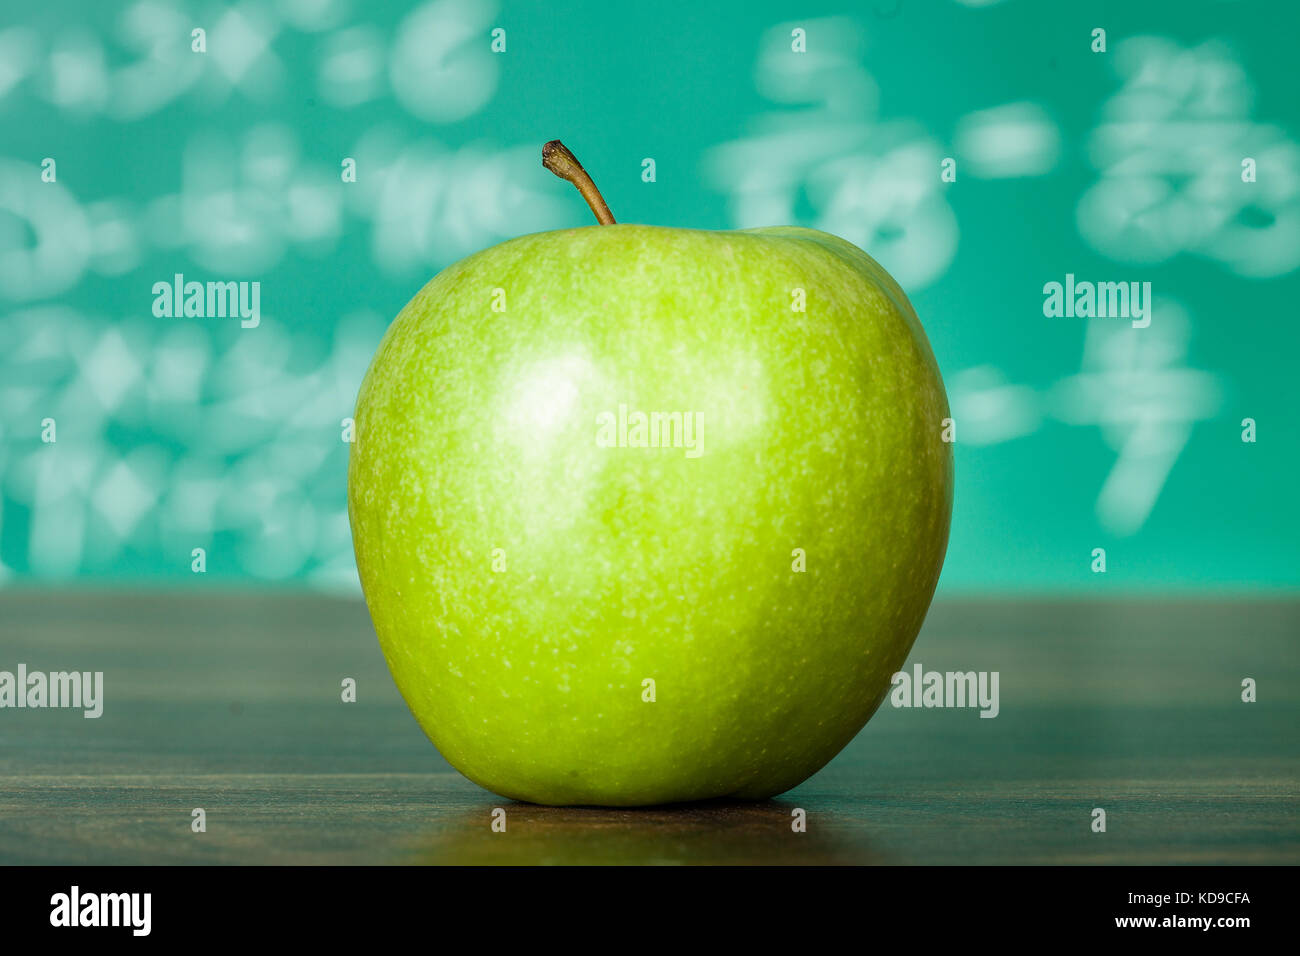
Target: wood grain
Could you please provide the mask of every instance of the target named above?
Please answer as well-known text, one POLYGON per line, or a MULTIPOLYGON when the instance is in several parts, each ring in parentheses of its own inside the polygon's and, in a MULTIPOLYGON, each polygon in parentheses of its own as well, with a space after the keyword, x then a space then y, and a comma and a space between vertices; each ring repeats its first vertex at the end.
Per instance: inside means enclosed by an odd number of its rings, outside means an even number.
POLYGON ((392 686, 361 602, 282 594, 0 593, 0 669, 104 670, 107 704, 98 721, 66 710, 0 710, 0 863, 19 863, 674 863, 1300 863, 1300 601, 949 601, 937 603, 910 659, 932 670, 999 671, 1001 708, 997 719, 980 719, 975 710, 885 708, 826 770, 776 801, 638 810, 552 809, 507 802, 462 779, 437 756, 392 686), (1258 702, 1240 702, 1242 678, 1258 681, 1258 702), (340 682, 357 679, 358 702, 341 703, 340 682), (1089 829, 1095 806, 1107 810, 1107 833, 1089 829), (206 810, 207 833, 191 833, 191 810, 206 810), (506 833, 489 829, 495 807, 506 809, 506 833), (807 811, 807 833, 790 829, 795 809, 807 811))

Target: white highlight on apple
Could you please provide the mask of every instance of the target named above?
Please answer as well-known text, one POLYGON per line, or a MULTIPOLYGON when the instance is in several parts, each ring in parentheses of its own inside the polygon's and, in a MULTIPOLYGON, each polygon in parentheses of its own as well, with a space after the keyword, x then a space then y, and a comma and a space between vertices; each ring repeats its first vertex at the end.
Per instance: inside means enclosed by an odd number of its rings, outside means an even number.
POLYGON ((505 417, 513 429, 526 431, 540 438, 547 438, 562 428, 577 406, 580 393, 579 383, 590 380, 593 374, 592 366, 585 358, 570 355, 538 362, 525 370, 510 393, 509 404, 505 417))

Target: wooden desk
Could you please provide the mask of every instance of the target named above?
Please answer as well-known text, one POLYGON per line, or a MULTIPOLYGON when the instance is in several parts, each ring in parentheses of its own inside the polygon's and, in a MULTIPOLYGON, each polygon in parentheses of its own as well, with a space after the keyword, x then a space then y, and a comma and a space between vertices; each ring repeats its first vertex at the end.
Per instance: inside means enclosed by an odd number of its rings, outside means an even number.
POLYGON ((1300 863, 1300 602, 1182 600, 1157 602, 943 601, 936 605, 911 657, 929 669, 1000 672, 1001 713, 981 720, 975 710, 882 710, 828 769, 771 803, 631 811, 550 809, 510 803, 469 784, 442 761, 396 694, 361 602, 289 594, 134 594, 0 591, 0 669, 105 671, 106 709, 97 721, 67 710, 0 710, 0 863, 159 863, 1300 863), (358 680, 358 702, 340 702, 342 678, 358 680), (1258 681, 1258 703, 1240 702, 1243 677, 1258 681), (507 809, 507 833, 490 832, 491 810, 507 809), (207 833, 191 833, 191 810, 206 809, 207 833), (1107 833, 1090 831, 1094 807, 1107 810, 1107 833), (791 811, 807 810, 807 833, 791 832, 791 811))

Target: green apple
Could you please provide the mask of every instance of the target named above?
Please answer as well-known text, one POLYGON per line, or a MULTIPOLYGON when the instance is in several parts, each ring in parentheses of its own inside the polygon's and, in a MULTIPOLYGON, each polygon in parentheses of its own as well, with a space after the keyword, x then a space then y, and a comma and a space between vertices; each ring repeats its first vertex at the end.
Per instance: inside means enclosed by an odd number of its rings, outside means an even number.
POLYGON ((902 290, 874 260, 846 240, 794 226, 727 232, 616 224, 573 155, 550 143, 547 166, 578 184, 604 224, 521 236, 471 256, 441 272, 410 301, 390 327, 360 388, 349 472, 349 512, 360 579, 391 675, 419 723, 448 761, 470 779, 504 797, 550 805, 642 805, 718 798, 765 799, 795 786, 822 767, 854 737, 878 707, 919 632, 947 550, 953 483, 945 391, 923 329, 902 290))

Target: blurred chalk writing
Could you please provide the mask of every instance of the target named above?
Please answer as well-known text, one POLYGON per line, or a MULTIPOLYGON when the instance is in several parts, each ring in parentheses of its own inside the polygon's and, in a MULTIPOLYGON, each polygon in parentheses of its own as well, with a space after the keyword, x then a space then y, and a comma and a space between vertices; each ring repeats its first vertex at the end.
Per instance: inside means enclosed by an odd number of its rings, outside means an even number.
POLYGON ((1254 89, 1244 69, 1223 44, 1210 41, 1188 49, 1161 37, 1135 37, 1118 44, 1113 61, 1124 85, 1103 105, 1100 121, 1090 137, 1089 155, 1101 178, 1079 198, 1078 227, 1087 241, 1110 259, 1157 264, 1185 252, 1207 257, 1241 275, 1263 277, 1285 274, 1300 265, 1300 146, 1280 127, 1251 119, 1254 89), (1242 178, 1243 162, 1250 160, 1258 170, 1247 182, 1242 178))
MULTIPOLYGON (((1295 34, 1300 5, 1274 23, 1239 17, 1185 30, 1182 4, 1147 0, 1171 36, 1112 36, 1110 53, 1093 57, 1068 14, 1038 10, 1053 30, 1020 29, 1028 4, 992 0, 882 1, 799 21, 780 0, 655 8, 580 0, 560 27, 550 5, 454 0, 369 5, 358 0, 131 0, 115 4, 62 0, 6 9, 0 24, 0 576, 7 584, 111 577, 195 583, 191 552, 204 548, 208 577, 356 591, 346 511, 347 426, 361 377, 392 316, 434 273, 471 253, 524 233, 587 224, 586 210, 538 164, 539 143, 569 132, 603 144, 611 191, 633 187, 657 223, 717 228, 799 223, 843 236, 877 257, 917 302, 948 384, 957 433, 959 504, 944 582, 975 589, 1039 573, 1032 559, 1007 551, 992 563, 965 514, 1027 515, 1050 534, 1065 495, 1088 533, 1171 558, 1188 580, 1202 572, 1169 529, 1202 521, 1176 480, 1224 460, 1233 422, 1269 412, 1270 381, 1298 346, 1292 322, 1300 251, 1300 163, 1292 65, 1267 54, 1261 38, 1295 34), (1151 325, 1041 316, 1041 286, 1068 273, 1149 281, 1157 293, 1151 325), (152 315, 152 287, 178 276, 259 284, 260 324, 152 315), (1040 459, 1079 461, 1051 490, 1027 475, 995 483, 1028 448, 1040 459), (1206 335, 1230 321, 1224 302, 1252 308, 1251 335, 1206 335), (658 182, 640 180, 644 156, 657 160, 658 182)), ((1260 522, 1214 539, 1246 580, 1296 578, 1260 522)), ((1294 496, 1275 494, 1278 527, 1297 520, 1294 496)), ((1039 579, 1071 587, 1073 570, 1058 567, 1039 579)), ((1257 454, 1240 466, 1261 498, 1257 454)))
POLYGON ((1041 389, 1008 382, 998 368, 984 366, 966 370, 950 379, 949 395, 956 419, 961 423, 960 439, 981 446, 1020 439, 1039 430, 1048 418, 1069 425, 1099 428, 1105 444, 1116 456, 1096 499, 1096 514, 1102 529, 1120 536, 1136 533, 1147 520, 1174 465, 1190 439, 1194 423, 1215 417, 1223 401, 1218 376, 1186 365, 1191 325, 1186 309, 1176 302, 1157 298, 1153 311, 1159 317, 1145 330, 1096 317, 1088 322, 1080 370, 1041 389))

